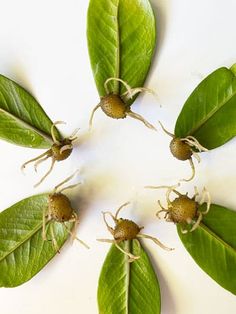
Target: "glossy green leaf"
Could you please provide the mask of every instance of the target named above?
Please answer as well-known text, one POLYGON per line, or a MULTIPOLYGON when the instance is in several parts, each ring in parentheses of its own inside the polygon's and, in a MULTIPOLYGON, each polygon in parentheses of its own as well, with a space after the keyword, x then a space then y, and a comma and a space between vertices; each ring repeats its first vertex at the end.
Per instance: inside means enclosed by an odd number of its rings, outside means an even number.
POLYGON ((150 261, 146 253, 142 247, 140 252, 136 241, 126 241, 121 244, 122 248, 133 253, 135 255, 140 254, 141 258, 129 264, 126 256, 113 245, 112 246, 107 256, 103 265, 99 280, 98 291, 98 305, 100 314, 142 314, 146 313, 151 314, 156 314, 160 313, 161 304, 159 284, 157 278, 150 261))
POLYGON ((193 136, 204 146, 209 149, 212 149, 222 145, 236 135, 236 64, 230 68, 232 69, 223 68, 219 68, 202 81, 192 93, 185 103, 177 120, 175 128, 175 135, 179 137, 185 137, 189 135, 193 136))
MULTIPOLYGON (((100 97, 106 94, 104 88, 104 82, 109 78, 113 77, 120 78, 125 81, 132 87, 142 87, 146 78, 154 52, 156 35, 155 18, 150 4, 148 0, 90 0, 88 12, 88 17, 87 32, 89 53, 93 72, 97 87, 100 97)), ((111 91, 115 93, 122 93, 126 90, 118 82, 111 82, 109 86, 111 91)))
POLYGON ((236 63, 232 65, 230 69, 234 74, 235 76, 236 74, 236 63))
MULTIPOLYGON (((32 95, 16 83, 9 79, 1 75, 0 76, 0 138, 17 145, 35 148, 48 148, 52 145, 51 130, 52 122, 39 104, 32 95)), ((57 133, 57 134, 59 138, 59 133, 57 133)))
POLYGON ((210 211, 203 219, 199 227, 195 231, 185 234, 181 233, 180 226, 178 226, 178 233, 185 247, 199 266, 220 285, 234 294, 236 294, 236 212, 220 206, 218 205, 211 205, 210 211))
MULTIPOLYGON (((0 287, 14 287, 22 284, 30 279, 36 274, 57 254, 56 250, 53 246, 51 241, 43 241, 42 234, 42 224, 43 210, 46 210, 48 205, 48 194, 43 194, 30 197, 19 202, 0 213, 0 287)), ((51 222, 47 224, 46 229, 47 239, 51 240, 51 234, 48 226, 51 224, 53 228, 58 247, 62 246, 68 237, 68 233, 65 228, 61 223, 51 222)))

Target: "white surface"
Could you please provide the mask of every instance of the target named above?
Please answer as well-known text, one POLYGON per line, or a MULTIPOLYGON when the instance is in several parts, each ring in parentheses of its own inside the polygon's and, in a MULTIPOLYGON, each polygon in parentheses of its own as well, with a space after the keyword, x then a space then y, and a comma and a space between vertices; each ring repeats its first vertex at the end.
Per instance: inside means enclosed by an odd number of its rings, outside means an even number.
MULTIPOLYGON (((162 293, 162 314, 232 314, 236 312, 236 298, 218 285, 195 264, 178 239, 174 225, 155 219, 158 198, 164 199, 164 192, 144 190, 142 186, 149 184, 172 184, 190 173, 189 165, 175 160, 168 150, 169 138, 160 131, 156 133, 145 128, 141 123, 127 119, 123 121, 113 121, 100 112, 95 115, 94 132, 89 139, 86 134, 90 111, 99 102, 89 63, 86 41, 86 15, 88 0, 40 0, 0 0, 1 13, 0 24, 0 72, 21 84, 33 93, 53 120, 64 120, 68 124, 61 129, 68 136, 75 128, 80 127, 83 144, 74 150, 72 157, 63 163, 57 165, 52 175, 37 191, 32 188, 33 183, 38 179, 30 166, 27 170, 27 176, 23 177, 19 169, 24 161, 37 155, 40 151, 27 149, 0 142, 0 208, 4 209, 27 196, 52 189, 55 185, 79 167, 84 185, 78 189, 78 195, 74 192, 74 204, 82 213, 78 236, 92 247, 88 251, 75 242, 72 247, 68 244, 57 257, 29 282, 16 289, 0 289, 0 305, 2 314, 60 314, 69 313, 97 314, 96 295, 98 276, 109 245, 96 242, 96 237, 109 237, 101 217, 101 210, 114 209, 127 200, 134 200, 133 205, 122 214, 146 226, 145 232, 157 237, 168 246, 175 247, 175 251, 169 254, 146 240, 145 245, 152 257, 160 282, 162 293)), ((151 95, 140 96, 133 109, 142 114, 151 122, 156 123, 160 119, 171 132, 177 116, 187 96, 203 77, 221 65, 230 66, 236 61, 235 18, 236 0, 151 0, 157 16, 158 32, 158 48, 147 86, 156 89, 162 108, 151 95)), ((183 186, 183 190, 193 192, 194 183, 200 188, 206 185, 215 203, 236 208, 235 188, 236 184, 236 144, 234 140, 223 147, 204 155, 198 168, 195 181, 183 186)), ((46 169, 46 165, 41 167, 40 175, 46 169)))

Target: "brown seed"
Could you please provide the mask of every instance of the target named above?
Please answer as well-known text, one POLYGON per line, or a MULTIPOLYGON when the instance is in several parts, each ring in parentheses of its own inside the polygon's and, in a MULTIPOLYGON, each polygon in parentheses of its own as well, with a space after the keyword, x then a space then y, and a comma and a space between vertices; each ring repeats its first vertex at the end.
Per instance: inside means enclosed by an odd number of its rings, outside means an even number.
POLYGON ((61 193, 55 193, 51 195, 49 195, 48 206, 48 214, 50 218, 56 221, 61 222, 69 221, 72 217, 74 211, 72 207, 71 206, 70 199, 69 201, 68 197, 61 193))
POLYGON ((137 224, 130 220, 126 219, 119 219, 116 226, 115 225, 114 234, 114 239, 118 242, 135 239, 137 235, 140 231, 141 229, 137 224))
POLYGON ((68 139, 64 139, 64 140, 59 143, 61 144, 54 143, 51 148, 52 155, 55 161, 60 161, 67 159, 71 154, 73 149, 71 142, 72 141, 68 139), (64 146, 68 145, 68 148, 62 151, 61 150, 64 146))
POLYGON ((193 153, 191 147, 185 142, 179 138, 173 138, 171 142, 170 143, 170 149, 174 157, 180 160, 184 160, 183 161, 190 159, 193 153))
POLYGON ((104 113, 108 116, 115 119, 123 119, 126 117, 127 107, 126 105, 119 95, 113 94, 108 94, 108 95, 101 98, 100 106, 104 113))
POLYGON ((169 213, 169 219, 176 223, 191 222, 196 216, 197 215, 198 203, 194 200, 185 195, 181 195, 171 202, 171 207, 169 213))

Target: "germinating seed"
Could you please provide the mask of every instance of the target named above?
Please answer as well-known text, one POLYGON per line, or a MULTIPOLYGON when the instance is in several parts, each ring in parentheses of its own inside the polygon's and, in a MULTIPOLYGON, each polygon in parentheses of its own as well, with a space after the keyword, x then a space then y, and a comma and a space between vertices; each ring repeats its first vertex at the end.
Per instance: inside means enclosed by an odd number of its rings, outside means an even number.
POLYGON ((124 81, 118 78, 110 78, 105 81, 104 86, 106 92, 106 96, 100 98, 100 102, 93 110, 90 119, 89 124, 91 130, 94 115, 97 109, 101 108, 104 113, 108 116, 114 119, 123 119, 128 116, 135 119, 139 120, 144 123, 147 127, 151 129, 156 130, 156 128, 148 122, 140 115, 131 111, 130 106, 126 103, 131 99, 137 94, 144 91, 148 92, 153 93, 153 91, 147 88, 140 87, 136 88, 132 88, 124 81), (118 81, 122 83, 126 87, 127 91, 121 95, 116 94, 109 91, 108 84, 111 81, 118 81))
POLYGON ((110 212, 103 212, 103 218, 108 230, 112 235, 114 239, 98 239, 98 241, 112 243, 123 253, 129 257, 129 262, 133 262, 135 260, 140 258, 140 255, 136 256, 131 253, 124 250, 123 250, 119 244, 124 241, 129 240, 136 240, 140 248, 140 242, 139 244, 138 238, 146 238, 151 240, 164 249, 169 251, 172 250, 172 249, 165 246, 157 239, 148 235, 139 233, 145 227, 140 227, 134 222, 130 220, 121 218, 118 218, 118 215, 123 208, 129 204, 129 201, 118 208, 115 214, 115 216, 110 212), (106 215, 109 215, 113 220, 115 225, 114 229, 108 224, 106 219, 106 215))

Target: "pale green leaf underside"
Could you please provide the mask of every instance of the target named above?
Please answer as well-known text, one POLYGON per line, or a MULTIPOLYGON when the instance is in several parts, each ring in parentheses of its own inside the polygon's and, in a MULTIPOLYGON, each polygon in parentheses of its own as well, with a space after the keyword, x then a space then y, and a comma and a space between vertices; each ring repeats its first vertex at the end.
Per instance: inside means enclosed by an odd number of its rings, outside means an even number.
POLYGON ((209 149, 212 149, 222 145, 236 135, 236 70, 234 65, 230 69, 224 68, 220 68, 212 73, 200 83, 187 100, 184 105, 176 123, 175 130, 175 135, 179 137, 185 137, 189 135, 193 136, 204 146, 209 149))
MULTIPOLYGON (((88 12, 87 28, 88 46, 91 64, 98 91, 100 96, 106 95, 104 88, 104 83, 108 78, 113 77, 120 78, 128 83, 132 87, 142 87, 146 78, 152 59, 155 47, 156 32, 155 27, 155 18, 150 4, 148 0, 90 0, 88 12)), ((109 86, 111 92, 118 93, 122 93, 126 90, 118 83, 112 82, 109 86)))
POLYGON ((46 114, 40 105, 33 96, 15 82, 1 75, 0 76, 0 138, 20 146, 24 146, 34 148, 48 148, 52 145, 51 130, 52 122, 46 114))
MULTIPOLYGON (((22 284, 30 279, 40 271, 57 253, 51 241, 43 241, 42 236, 42 224, 43 210, 47 208, 48 200, 48 194, 41 195, 37 195, 23 200, 0 213, 0 287, 14 287, 22 284)), ((50 223, 52 225, 59 248, 62 246, 68 237, 68 233, 65 228, 61 223, 51 222, 47 225, 47 238, 51 240, 51 235, 48 229, 50 223)))
POLYGON ((180 226, 178 226, 178 233, 185 247, 199 266, 220 285, 234 294, 236 294, 236 218, 236 212, 220 206, 218 205, 211 205, 211 208, 209 212, 204 218, 199 227, 193 232, 182 234, 180 230, 180 226))
MULTIPOLYGON (((160 314, 161 304, 160 289, 156 275, 149 259, 143 248, 141 248, 140 259, 135 261, 132 263, 128 263, 126 256, 122 253, 113 245, 110 249, 103 265, 99 280, 98 289, 98 305, 100 314, 160 314)), ((135 255, 139 254, 139 249, 136 241, 126 242, 121 243, 121 245, 124 249, 129 250, 135 255)))

